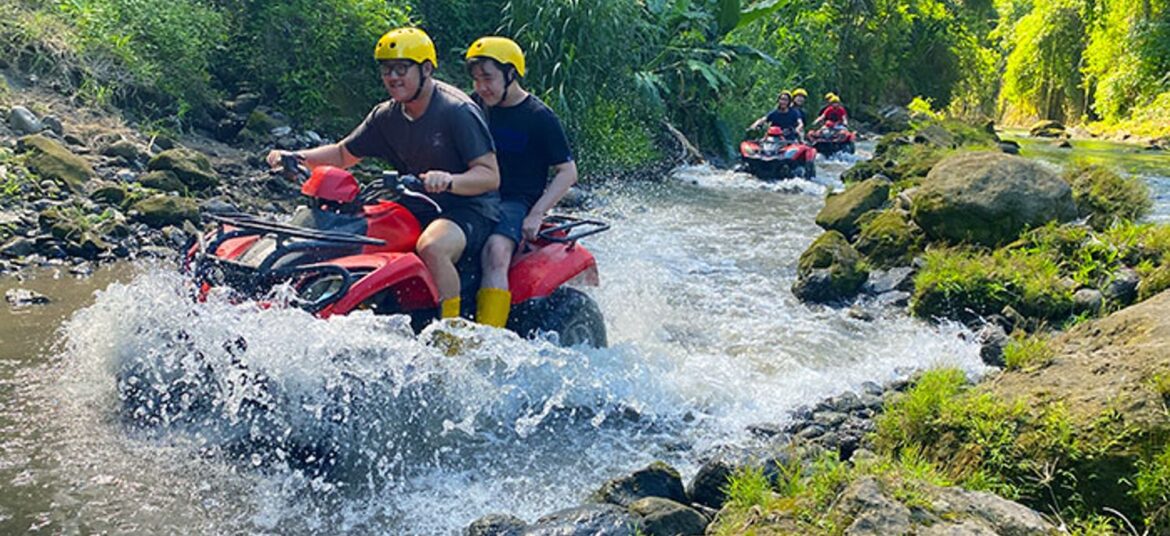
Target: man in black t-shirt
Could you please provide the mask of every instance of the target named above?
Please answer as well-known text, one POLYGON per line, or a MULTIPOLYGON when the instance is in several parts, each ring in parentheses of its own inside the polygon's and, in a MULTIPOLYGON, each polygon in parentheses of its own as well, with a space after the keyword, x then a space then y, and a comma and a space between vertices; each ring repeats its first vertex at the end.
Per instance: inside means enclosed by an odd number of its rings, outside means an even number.
MULTIPOLYGON (((423 230, 415 249, 434 279, 440 298, 440 317, 445 318, 458 316, 461 308, 461 281, 455 263, 479 252, 499 218, 498 201, 499 171, 492 140, 480 108, 463 92, 432 77, 437 61, 433 43, 423 31, 412 28, 398 28, 380 38, 375 50, 384 86, 392 99, 377 105, 360 125, 341 142, 317 147, 296 154, 310 166, 329 165, 348 168, 366 157, 376 157, 387 161, 403 174, 414 174, 423 180, 427 193, 443 209, 440 214, 424 202, 407 198, 402 202, 418 219, 423 230)), ((268 156, 269 165, 276 166, 284 152, 274 150, 268 156)))
POLYGON ((546 212, 554 206, 577 180, 577 171, 564 130, 556 116, 543 102, 523 89, 518 81, 526 73, 523 52, 514 41, 501 37, 484 37, 472 44, 466 55, 468 68, 474 81, 475 99, 485 110, 497 150, 501 173, 501 217, 482 252, 483 282, 477 297, 477 322, 504 328, 510 311, 511 297, 509 290, 508 271, 513 253, 522 240, 534 240, 546 212), (554 169, 554 178, 549 183, 549 168, 554 169))
POLYGON ((757 120, 751 125, 750 129, 756 129, 766 121, 772 126, 777 126, 781 128, 786 138, 798 140, 803 136, 803 122, 801 113, 790 107, 791 95, 786 91, 782 91, 778 96, 776 108, 757 120))

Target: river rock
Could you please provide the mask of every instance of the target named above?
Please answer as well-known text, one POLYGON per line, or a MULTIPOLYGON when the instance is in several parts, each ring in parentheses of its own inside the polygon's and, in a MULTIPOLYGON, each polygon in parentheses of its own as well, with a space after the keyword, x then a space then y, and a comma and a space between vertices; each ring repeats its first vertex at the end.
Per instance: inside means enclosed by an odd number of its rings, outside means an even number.
POLYGON ((160 153, 149 161, 147 168, 152 171, 172 171, 188 189, 199 191, 219 185, 219 179, 207 157, 201 153, 186 149, 171 149, 160 153))
POLYGON ((181 193, 187 190, 186 186, 173 171, 165 170, 157 170, 148 172, 138 177, 138 182, 145 187, 165 192, 176 192, 181 193))
POLYGON ((929 173, 913 200, 912 215, 914 222, 931 238, 952 242, 968 242, 989 246, 997 246, 1016 239, 1023 230, 1040 226, 1052 221, 1069 221, 1077 216, 1070 185, 1040 164, 1023 158, 994 152, 969 152, 943 159, 929 173))
POLYGON ((863 263, 861 255, 851 246, 842 234, 836 231, 826 231, 801 256, 798 263, 798 280, 793 284, 792 291, 802 301, 818 303, 827 303, 845 300, 855 296, 868 278, 868 272, 863 263))
POLYGON ((875 295, 880 295, 895 291, 908 291, 913 289, 913 281, 915 273, 915 269, 907 265, 902 267, 897 267, 886 270, 874 270, 870 272, 865 286, 865 290, 868 294, 875 295))
POLYGON ((1076 291, 1073 296, 1073 307, 1074 313, 1096 313, 1101 311, 1104 304, 1104 298, 1102 292, 1096 289, 1088 288, 1083 288, 1076 291))
POLYGON ((135 219, 152 227, 159 228, 169 225, 181 225, 185 220, 197 224, 199 220, 199 212, 197 203, 191 199, 177 196, 155 195, 135 203, 130 210, 136 213, 135 219))
POLYGON ((653 536, 703 535, 709 521, 700 513, 694 509, 670 500, 658 497, 648 497, 639 500, 630 505, 629 511, 640 517, 641 534, 653 536))
POLYGON ((491 514, 482 517, 470 524, 464 532, 464 536, 522 536, 527 525, 524 521, 512 515, 500 514, 491 514))
POLYGON ((119 183, 101 182, 93 185, 89 195, 90 199, 96 202, 103 203, 116 206, 121 204, 127 197, 126 187, 119 183))
POLYGON ((716 509, 722 508, 727 499, 726 490, 729 480, 735 469, 733 465, 721 456, 708 461, 702 465, 688 486, 687 493, 692 502, 716 509))
POLYGON ((660 462, 656 462, 629 475, 613 479, 605 483, 592 497, 594 501, 622 506, 628 506, 637 500, 646 497, 661 497, 673 500, 677 502, 686 502, 686 495, 679 473, 667 464, 660 462))
POLYGON ((837 231, 848 237, 856 234, 859 229, 858 220, 866 212, 879 208, 888 200, 891 183, 883 177, 874 177, 852 185, 841 193, 831 194, 826 198, 824 206, 816 216, 816 223, 824 229, 837 231))
POLYGON ((9 126, 18 134, 36 134, 42 132, 45 128, 44 124, 36 117, 36 115, 24 106, 16 105, 9 110, 8 121, 9 126))
POLYGON ((145 149, 137 144, 131 141, 123 139, 113 142, 102 149, 101 153, 106 156, 117 157, 129 162, 143 161, 147 159, 148 155, 145 149))
POLYGON ((1130 305, 1137 299, 1138 293, 1138 286, 1141 281, 1141 278, 1137 271, 1131 268, 1121 268, 1114 274, 1112 279, 1105 287, 1102 291, 1103 297, 1110 302, 1122 305, 1130 305))
POLYGON ((998 144, 999 149, 1003 152, 1007 154, 1018 155, 1020 152, 1020 147, 1019 143, 1012 140, 1001 140, 998 144))
POLYGON ((95 172, 88 162, 83 158, 74 154, 57 142, 41 135, 31 135, 20 139, 20 146, 23 151, 29 153, 28 166, 44 178, 50 179, 63 186, 72 192, 79 192, 83 190, 85 183, 96 176, 95 172))
POLYGON ((54 133, 59 136, 64 136, 64 128, 60 119, 53 115, 48 115, 41 119, 44 126, 54 133))
POLYGON ((1036 123, 1030 128, 1029 132, 1032 137, 1049 137, 1054 138, 1066 135, 1066 127, 1060 122, 1052 120, 1043 120, 1036 123))
POLYGON ((245 92, 236 96, 234 100, 225 102, 224 107, 229 111, 242 116, 246 116, 256 109, 260 102, 260 94, 249 92, 245 92))
POLYGON ((861 224, 861 230, 854 247, 865 256, 871 265, 879 267, 906 266, 914 256, 920 252, 923 233, 911 220, 908 212, 894 209, 889 209, 879 213, 861 224))
POLYGON ((35 243, 32 239, 25 237, 15 237, 11 239, 0 248, 0 254, 10 257, 23 257, 32 253, 35 251, 35 243))
POLYGON ((638 521, 624 508, 610 504, 588 504, 558 511, 541 518, 523 531, 523 536, 637 536, 639 529, 638 521))
POLYGON ((46 296, 37 292, 20 288, 9 289, 5 293, 5 300, 14 308, 24 307, 34 305, 41 305, 50 303, 51 300, 46 296))
POLYGON ((981 344, 980 355, 982 362, 987 365, 993 367, 1001 368, 1005 366, 1004 357, 1004 350, 1010 341, 1008 334, 1002 326, 994 323, 988 323, 982 327, 976 336, 976 341, 981 344))

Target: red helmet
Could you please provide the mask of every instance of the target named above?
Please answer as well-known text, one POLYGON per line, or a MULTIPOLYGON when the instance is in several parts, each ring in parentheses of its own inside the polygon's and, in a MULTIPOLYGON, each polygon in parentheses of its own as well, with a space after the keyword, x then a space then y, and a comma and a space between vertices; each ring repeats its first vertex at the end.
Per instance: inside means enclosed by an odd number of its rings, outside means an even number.
POLYGON ((777 126, 772 126, 768 128, 767 133, 768 136, 782 136, 783 134, 781 127, 777 126))
POLYGON ((308 196, 341 203, 350 203, 356 199, 360 190, 360 186, 352 174, 342 169, 331 166, 319 166, 314 168, 309 179, 302 185, 301 193, 308 196))

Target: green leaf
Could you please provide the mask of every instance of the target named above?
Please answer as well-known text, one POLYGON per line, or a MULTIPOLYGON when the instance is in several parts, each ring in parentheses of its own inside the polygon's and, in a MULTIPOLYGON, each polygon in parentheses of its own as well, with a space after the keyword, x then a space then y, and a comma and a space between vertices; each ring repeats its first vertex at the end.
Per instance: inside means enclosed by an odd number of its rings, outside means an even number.
POLYGON ((764 0, 751 6, 740 14, 735 29, 745 27, 753 22, 771 14, 785 4, 784 0, 764 0))
POLYGON ((740 9, 740 0, 719 0, 717 21, 719 34, 720 38, 736 28, 739 22, 741 16, 740 9))

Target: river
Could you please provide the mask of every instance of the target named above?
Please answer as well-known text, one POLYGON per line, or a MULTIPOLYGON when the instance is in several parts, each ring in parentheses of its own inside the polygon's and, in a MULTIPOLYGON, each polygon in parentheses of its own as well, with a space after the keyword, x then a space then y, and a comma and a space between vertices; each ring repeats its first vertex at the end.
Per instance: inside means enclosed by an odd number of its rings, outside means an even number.
MULTIPOLYGON (((744 175, 698 167, 681 169, 663 180, 611 185, 598 192, 592 213, 613 222, 613 229, 584 243, 597 257, 603 283, 590 291, 607 319, 609 349, 564 349, 486 328, 433 326, 417 336, 396 319, 360 314, 320 321, 298 311, 230 304, 216 299, 196 304, 171 265, 142 263, 105 267, 86 280, 43 271, 26 281, 3 280, 0 287, 37 289, 55 299, 49 306, 0 310, 0 483, 0 532, 217 534, 244 533, 458 534, 469 522, 489 512, 511 513, 529 521, 554 510, 580 503, 605 480, 661 459, 691 478, 704 457, 722 446, 746 443, 751 423, 782 423, 793 408, 873 382, 889 381, 924 367, 947 364, 980 374, 978 350, 956 325, 931 325, 888 310, 872 321, 854 319, 843 310, 802 305, 789 292, 798 256, 820 231, 813 223, 824 189, 817 184, 764 185, 744 175), (257 421, 231 392, 206 417, 141 428, 125 424, 115 379, 126 363, 189 363, 193 356, 261 373, 283 393, 257 421), (338 478, 309 474, 287 460, 286 438, 327 442, 356 469, 338 478), (457 354, 449 357, 435 339, 463 339, 457 354), (283 438, 256 452, 239 450, 259 438, 283 438)), ((819 175, 832 182, 848 164, 822 164, 819 175)))

